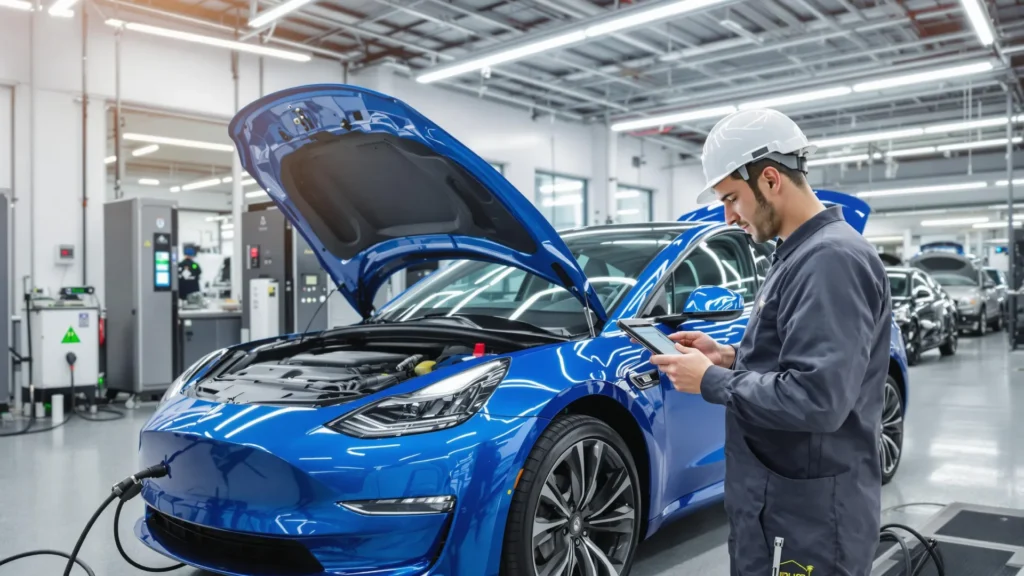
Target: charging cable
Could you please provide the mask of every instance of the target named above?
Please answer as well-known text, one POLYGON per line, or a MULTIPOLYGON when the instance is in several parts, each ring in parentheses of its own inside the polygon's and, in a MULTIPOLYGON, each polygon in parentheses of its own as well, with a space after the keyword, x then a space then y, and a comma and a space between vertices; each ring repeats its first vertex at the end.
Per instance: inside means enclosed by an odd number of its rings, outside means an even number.
POLYGON ((98 417, 84 413, 79 410, 74 398, 75 382, 74 384, 75 365, 77 358, 74 352, 68 352, 65 357, 69 367, 70 373, 70 381, 72 392, 72 410, 74 414, 83 419, 88 421, 103 422, 122 419, 125 417, 124 413, 113 409, 96 406, 97 412, 112 414, 114 417, 98 417))
POLYGON ((141 493, 143 479, 166 477, 170 469, 164 464, 159 464, 138 472, 120 481, 111 488, 111 492, 93 514, 80 535, 71 554, 53 550, 35 550, 0 559, 0 566, 27 557, 46 555, 58 556, 68 559, 62 576, 69 576, 74 565, 79 564, 89 576, 96 576, 94 571, 83 561, 77 558, 88 534, 103 511, 116 499, 120 499, 115 516, 114 533, 118 550, 126 561, 134 567, 149 572, 165 572, 184 567, 183 562, 165 567, 153 568, 140 565, 127 556, 120 543, 117 522, 123 504, 141 493))

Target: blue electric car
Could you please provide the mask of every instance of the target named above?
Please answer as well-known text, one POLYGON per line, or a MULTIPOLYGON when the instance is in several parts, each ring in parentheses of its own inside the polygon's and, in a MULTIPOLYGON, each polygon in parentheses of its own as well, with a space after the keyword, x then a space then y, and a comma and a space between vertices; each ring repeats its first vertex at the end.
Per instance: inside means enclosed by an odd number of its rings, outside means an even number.
MULTIPOLYGON (((648 318, 667 333, 682 327, 706 331, 721 342, 738 343, 774 249, 723 223, 721 209, 705 208, 674 222, 589 227, 557 233, 528 200, 487 163, 415 110, 389 96, 350 86, 318 85, 281 91, 246 106, 229 125, 244 167, 309 243, 343 295, 365 319, 351 326, 242 344, 212 353, 181 374, 140 434, 141 461, 168 464, 169 476, 144 483, 145 514, 136 525, 136 535, 151 548, 195 567, 236 575, 616 575, 628 572, 638 544, 668 522, 723 497, 725 408, 676 391, 649 362, 649 354, 617 328, 617 319, 648 318), (442 267, 380 308, 373 306, 376 292, 394 272, 424 261, 443 261, 442 267)), ((898 465, 908 381, 900 335, 893 323, 890 372, 885 385, 885 422, 879 437, 880 463, 889 479, 898 465)), ((842 202, 850 224, 863 229, 868 207, 853 197, 822 192, 823 200, 842 202)))

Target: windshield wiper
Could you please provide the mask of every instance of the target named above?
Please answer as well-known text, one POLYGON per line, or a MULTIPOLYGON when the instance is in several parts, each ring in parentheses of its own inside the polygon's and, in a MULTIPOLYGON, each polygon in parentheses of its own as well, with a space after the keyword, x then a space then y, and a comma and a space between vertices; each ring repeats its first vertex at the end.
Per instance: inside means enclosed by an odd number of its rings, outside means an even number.
POLYGON ((484 330, 493 329, 497 330, 504 329, 515 329, 537 333, 564 337, 564 335, 523 321, 510 319, 499 316, 485 315, 466 315, 458 314, 452 315, 442 312, 437 312, 411 318, 402 322, 441 318, 457 320, 464 324, 484 330))

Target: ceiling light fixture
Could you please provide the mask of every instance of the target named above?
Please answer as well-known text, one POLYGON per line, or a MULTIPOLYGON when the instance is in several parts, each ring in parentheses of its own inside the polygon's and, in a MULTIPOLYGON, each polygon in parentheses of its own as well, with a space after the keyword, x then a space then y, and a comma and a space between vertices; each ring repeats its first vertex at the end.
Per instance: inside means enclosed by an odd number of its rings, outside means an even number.
POLYGON ((710 108, 693 110, 665 115, 617 123, 611 126, 611 130, 617 132, 675 124, 696 120, 722 117, 736 111, 736 107, 730 105, 710 108))
MULTIPOLYGON (((1007 222, 1003 221, 999 222, 990 222, 973 224, 971 228, 980 229, 999 229, 1007 227, 1007 222)), ((1013 222, 1013 227, 1019 227, 1022 225, 1022 221, 1015 218, 1013 222)))
POLYGON ((843 146, 850 144, 862 143, 874 141, 906 138, 923 135, 925 130, 920 127, 916 127, 873 133, 859 134, 813 141, 810 143, 820 148, 843 146))
POLYGON ((954 184, 926 186, 875 190, 857 193, 856 196, 862 198, 866 198, 892 196, 944 192, 949 192, 980 189, 988 187, 988 183, 983 181, 954 184))
POLYGON ((936 81, 966 76, 991 71, 994 67, 991 62, 987 61, 932 70, 913 74, 908 74, 854 84, 853 92, 866 92, 936 81))
POLYGON ((283 50, 269 47, 202 35, 143 24, 123 21, 116 19, 107 19, 106 24, 113 27, 151 35, 174 39, 245 52, 299 62, 308 62, 312 57, 308 54, 283 50))
POLYGON ((997 117, 971 121, 934 125, 925 127, 925 134, 933 134, 950 132, 965 131, 982 128, 991 127, 1004 126, 1007 122, 1007 117, 997 117))
MULTIPOLYGON (((1006 187, 1010 181, 1007 180, 1000 180, 995 182, 995 186, 1000 187, 1006 187)), ((1013 179, 1013 186, 1024 186, 1024 179, 1013 179)), ((994 205, 993 208, 1005 208, 1005 205, 994 205)), ((1016 208, 1019 205, 1015 205, 1016 208)))
POLYGON ((33 8, 33 3, 23 0, 0 0, 0 7, 5 7, 23 11, 31 11, 33 8))
POLYGON ((157 151, 159 149, 159 145, 153 144, 136 149, 131 152, 133 157, 139 157, 147 155, 157 151))
POLYGON ((642 5, 613 13, 600 19, 597 23, 573 30, 569 29, 556 35, 519 45, 466 61, 439 67, 416 77, 418 83, 429 83, 441 80, 523 58, 531 55, 582 42, 588 39, 614 33, 653 22, 679 16, 686 13, 718 4, 725 0, 677 0, 668 2, 662 2, 650 7, 642 5))
POLYGON ((157 144, 162 144, 182 147, 224 152, 234 152, 235 149, 231 145, 183 139, 133 133, 126 133, 122 136, 125 140, 157 144))
POLYGON ((210 179, 191 183, 184 185, 181 188, 186 191, 194 190, 211 187, 220 184, 221 182, 220 178, 213 178, 215 179, 210 179))
POLYGON ((56 0, 47 11, 52 16, 67 18, 73 16, 73 12, 69 9, 79 1, 77 0, 56 0))
POLYGON ((104 163, 107 165, 111 164, 117 161, 117 159, 116 155, 112 155, 104 158, 104 163))
POLYGON ((260 190, 258 191, 246 192, 245 195, 246 198, 257 198, 263 196, 268 196, 268 194, 264 191, 260 190))
POLYGON ((936 146, 927 146, 925 147, 921 147, 897 150, 891 150, 885 153, 885 157, 895 158, 913 156, 932 154, 936 153, 936 146))
POLYGON ((138 180, 138 184, 142 185, 151 186, 159 186, 160 181, 156 179, 146 178, 142 178, 138 180))
POLYGON ((990 19, 984 9, 977 0, 961 0, 961 4, 982 45, 988 47, 994 42, 994 34, 990 23, 990 19))
POLYGON ((990 218, 984 217, 966 217, 962 218, 957 218, 933 220, 925 220, 921 222, 921 226, 930 227, 955 226, 970 225, 988 222, 990 218))
POLYGON ((181 186, 174 186, 169 189, 169 191, 172 193, 177 193, 181 191, 181 186))
POLYGON ((221 183, 230 183, 233 181, 233 177, 229 176, 227 177, 225 177, 221 178, 221 183))
POLYGON ((888 243, 903 242, 905 237, 896 235, 890 236, 884 236, 866 237, 866 240, 873 243, 888 243))
MULTIPOLYGON (((994 139, 950 144, 937 146, 937 150, 941 152, 950 151, 970 150, 980 148, 1002 147, 1007 145, 1007 138, 994 139)), ((1021 143, 1022 137, 1015 137, 1011 140, 1015 143, 1021 143)))
POLYGON ((745 102, 738 105, 739 110, 766 108, 776 108, 792 104, 803 103, 845 96, 851 94, 852 90, 849 86, 838 86, 830 88, 816 90, 745 102))
POLYGON ((313 0, 290 0, 281 4, 274 8, 265 11, 249 21, 248 26, 255 28, 261 27, 311 2, 313 0))
MULTIPOLYGON (((808 160, 807 165, 811 167, 860 162, 868 161, 870 157, 867 153, 847 156, 829 157, 808 160)), ((880 155, 876 154, 877 158, 880 155)))

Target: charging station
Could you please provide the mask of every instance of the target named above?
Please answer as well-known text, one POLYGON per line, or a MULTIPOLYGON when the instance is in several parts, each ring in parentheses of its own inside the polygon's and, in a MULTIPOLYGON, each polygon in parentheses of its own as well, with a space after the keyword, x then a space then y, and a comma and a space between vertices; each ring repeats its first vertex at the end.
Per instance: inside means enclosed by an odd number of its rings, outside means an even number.
POLYGON ((109 391, 123 391, 135 395, 163 393, 177 375, 175 368, 178 364, 179 347, 176 333, 178 308, 177 289, 177 204, 173 201, 139 197, 108 202, 104 207, 104 229, 106 304, 106 384, 109 391))
POLYGON ((243 307, 242 324, 243 340, 253 340, 291 333, 322 330, 329 326, 330 310, 326 301, 333 286, 310 247, 274 205, 270 204, 249 205, 248 211, 242 213, 242 238, 245 261, 243 268, 243 283, 246 302, 243 307))

